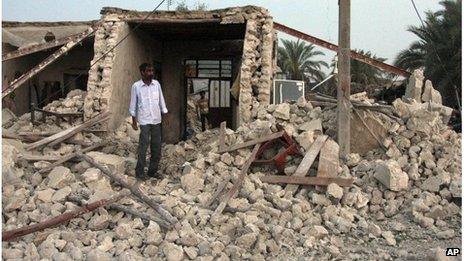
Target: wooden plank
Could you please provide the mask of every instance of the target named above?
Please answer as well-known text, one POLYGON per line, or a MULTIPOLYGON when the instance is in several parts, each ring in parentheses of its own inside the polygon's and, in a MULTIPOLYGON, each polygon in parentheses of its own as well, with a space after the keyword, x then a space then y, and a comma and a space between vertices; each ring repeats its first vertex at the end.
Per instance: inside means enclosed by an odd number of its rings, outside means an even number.
POLYGON ((21 155, 19 158, 29 161, 56 161, 60 159, 60 157, 54 156, 37 155, 23 154, 25 155, 21 155))
POLYGON ((230 176, 228 176, 223 182, 218 185, 217 189, 210 200, 205 204, 205 207, 209 207, 219 196, 222 192, 230 180, 230 176))
POLYGON ((73 116, 78 117, 83 116, 84 113, 82 112, 72 112, 68 113, 64 112, 64 113, 57 112, 45 110, 38 108, 36 108, 33 110, 54 116, 65 117, 69 116, 73 116))
POLYGON ((154 221, 162 227, 169 230, 170 229, 170 225, 164 220, 157 216, 151 215, 133 208, 128 207, 122 205, 112 204, 108 206, 109 208, 114 210, 123 212, 127 214, 129 214, 135 217, 138 217, 145 220, 150 221, 154 221))
POLYGON ((102 146, 106 144, 106 142, 100 142, 102 143, 98 143, 86 148, 70 154, 66 155, 59 159, 55 162, 49 166, 38 171, 38 173, 43 174, 50 171, 54 168, 61 165, 66 162, 79 155, 79 153, 85 153, 93 150, 102 146))
POLYGON ((97 162, 91 157, 85 154, 79 154, 79 156, 90 164, 97 168, 101 170, 103 174, 104 174, 113 181, 130 190, 134 196, 138 197, 142 201, 152 208, 164 219, 177 228, 179 227, 179 222, 177 218, 173 216, 159 204, 154 200, 141 191, 139 187, 139 182, 137 182, 133 185, 129 184, 123 176, 118 173, 111 173, 107 167, 97 162))
POLYGON ((54 227, 72 219, 76 217, 95 210, 100 207, 116 202, 130 194, 126 191, 106 199, 102 199, 84 206, 72 211, 66 212, 62 214, 46 220, 42 222, 27 226, 7 231, 2 231, 2 241, 10 241, 16 238, 42 230, 48 228, 54 227))
POLYGON ((71 137, 82 130, 100 121, 105 120, 107 116, 108 118, 109 112, 105 112, 81 124, 62 131, 58 133, 40 140, 25 147, 26 150, 31 150, 45 145, 51 143, 50 145, 53 145, 63 141, 64 140, 71 137))
POLYGON ((324 144, 320 152, 318 168, 317 177, 334 177, 337 175, 339 166, 339 148, 338 144, 334 141, 329 138, 324 144))
POLYGON ((222 121, 220 125, 219 142, 219 151, 221 151, 225 149, 225 137, 226 125, 226 121, 222 121))
POLYGON ((217 215, 221 214, 228 203, 230 199, 232 199, 236 194, 241 186, 249 168, 251 164, 255 159, 255 158, 260 146, 260 144, 255 144, 255 146, 250 157, 248 159, 243 166, 239 175, 232 188, 230 189, 212 215, 212 217, 217 217, 217 215))
POLYGON ((93 125, 104 121, 109 119, 109 112, 105 112, 85 122, 80 125, 73 131, 56 139, 48 144, 50 146, 54 146, 58 144, 59 144, 65 140, 70 138, 76 134, 82 131, 88 127, 93 126, 93 125))
POLYGON ((274 139, 281 137, 283 135, 284 131, 280 131, 280 132, 273 133, 269 135, 253 140, 238 144, 232 146, 223 150, 221 150, 217 153, 221 153, 233 151, 239 149, 248 147, 254 145, 258 144, 274 139))
MULTIPOLYGON (((319 153, 319 152, 326 141, 328 137, 329 136, 323 135, 321 135, 317 137, 317 138, 306 153, 303 159, 295 172, 292 176, 301 177, 303 177, 307 175, 311 166, 319 153)), ((286 186, 285 191, 286 189, 286 194, 291 195, 292 195, 297 191, 298 187, 298 185, 294 185, 290 184, 286 186)))
POLYGON ((310 185, 327 186, 331 183, 335 183, 341 186, 348 187, 352 185, 354 180, 353 178, 349 178, 327 177, 305 177, 291 176, 272 175, 268 175, 260 178, 260 180, 263 182, 275 184, 283 183, 285 184, 306 185, 310 185))

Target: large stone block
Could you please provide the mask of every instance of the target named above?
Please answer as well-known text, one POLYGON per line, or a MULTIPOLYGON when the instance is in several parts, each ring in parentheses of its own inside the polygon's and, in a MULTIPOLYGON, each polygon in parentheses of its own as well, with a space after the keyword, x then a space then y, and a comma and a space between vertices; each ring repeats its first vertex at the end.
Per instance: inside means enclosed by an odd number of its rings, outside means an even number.
POLYGON ((413 99, 420 103, 421 99, 422 89, 424 78, 423 71, 421 70, 415 70, 411 76, 410 76, 408 84, 404 95, 403 98, 408 99, 413 99))
POLYGON ((398 191, 407 189, 409 179, 407 174, 401 170, 401 168, 397 162, 393 160, 386 161, 381 161, 377 162, 377 167, 376 165, 374 177, 389 189, 393 191, 398 191))
POLYGON ((111 154, 107 154, 100 152, 90 152, 86 154, 91 157, 97 162, 99 163, 107 166, 111 172, 119 174, 124 174, 125 172, 125 159, 117 155, 111 154))
POLYGON ((422 96, 422 101, 427 102, 431 102, 439 104, 442 104, 442 97, 439 91, 435 90, 430 80, 426 80, 424 90, 424 92, 422 96))

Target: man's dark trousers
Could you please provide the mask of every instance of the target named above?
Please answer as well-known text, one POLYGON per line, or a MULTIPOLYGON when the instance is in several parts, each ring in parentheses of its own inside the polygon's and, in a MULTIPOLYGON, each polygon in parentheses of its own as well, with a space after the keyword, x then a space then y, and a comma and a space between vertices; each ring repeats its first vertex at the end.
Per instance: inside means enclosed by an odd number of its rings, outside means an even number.
POLYGON ((136 168, 136 177, 143 178, 144 174, 144 169, 146 165, 146 153, 149 144, 150 146, 151 156, 148 170, 147 174, 150 176, 154 176, 157 175, 158 166, 161 154, 161 124, 155 124, 157 125, 150 124, 145 125, 140 125, 140 134, 138 152, 138 158, 136 168))

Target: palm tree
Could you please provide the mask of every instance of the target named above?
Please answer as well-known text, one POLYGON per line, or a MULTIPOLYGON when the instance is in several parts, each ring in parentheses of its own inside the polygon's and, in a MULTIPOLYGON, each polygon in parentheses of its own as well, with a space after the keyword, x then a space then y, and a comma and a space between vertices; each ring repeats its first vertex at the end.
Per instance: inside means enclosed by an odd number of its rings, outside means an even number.
MULTIPOLYGON (((351 83, 358 83, 364 85, 374 84, 379 85, 385 83, 385 78, 382 72, 378 69, 372 66, 354 59, 351 59, 350 65, 351 67, 351 83)), ((365 52, 364 50, 354 50, 358 53, 367 56, 371 58, 383 62, 387 59, 378 57, 369 51, 365 52)))
POLYGON ((397 56, 394 64, 410 71, 420 68, 424 68, 424 74, 426 78, 431 80, 436 88, 441 92, 446 105, 454 107, 460 98, 461 88, 461 7, 462 7, 461 0, 447 0, 439 3, 444 9, 434 12, 427 12, 423 26, 412 26, 408 27, 408 31, 416 35, 420 39, 411 44, 408 49, 401 51, 397 56))
POLYGON ((314 60, 314 57, 324 55, 323 52, 314 50, 315 46, 312 44, 307 44, 299 40, 297 41, 286 40, 282 39, 283 47, 279 46, 278 51, 278 59, 277 61, 278 65, 288 77, 294 80, 304 80, 308 82, 313 81, 320 81, 324 79, 326 75, 321 70, 323 67, 328 68, 328 64, 324 61, 320 60, 314 60))

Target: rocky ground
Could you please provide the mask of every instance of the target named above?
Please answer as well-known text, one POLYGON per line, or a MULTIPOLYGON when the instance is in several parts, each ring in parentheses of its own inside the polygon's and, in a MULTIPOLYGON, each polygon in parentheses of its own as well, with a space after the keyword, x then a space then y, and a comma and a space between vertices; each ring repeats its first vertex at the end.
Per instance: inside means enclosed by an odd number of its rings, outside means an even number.
MULTIPOLYGON (((11 242, 3 242, 3 259, 48 260, 144 260, 148 259, 177 260, 189 259, 206 260, 408 260, 446 260, 443 249, 461 246, 461 134, 451 130, 444 124, 442 114, 420 108, 405 115, 398 122, 376 114, 386 124, 388 135, 384 142, 387 151, 377 149, 363 155, 351 154, 341 162, 337 176, 355 178, 353 186, 342 188, 333 183, 325 190, 302 186, 294 196, 285 192, 284 186, 262 183, 258 177, 278 173, 273 168, 251 167, 238 194, 218 218, 210 218, 221 198, 213 200, 213 194, 221 183, 228 182, 225 191, 231 188, 244 163, 251 154, 252 147, 226 153, 218 153, 218 129, 195 134, 192 139, 175 144, 164 145, 160 171, 165 176, 158 180, 149 180, 141 184, 141 190, 154 199, 180 221, 181 228, 166 230, 153 221, 147 221, 110 208, 102 208, 74 219, 58 227, 31 234, 11 242)), ((28 153, 19 140, 3 139, 2 223, 4 231, 32 224, 77 208, 80 204, 108 197, 123 189, 112 183, 97 169, 80 159, 68 162, 42 175, 35 172, 51 164, 45 161, 29 162, 22 157, 28 153)), ((297 103, 253 107, 251 114, 255 120, 235 130, 226 129, 226 146, 250 140, 277 131, 277 125, 282 126, 306 151, 319 134, 330 133, 332 109, 322 109, 300 99, 297 103)), ((90 133, 80 134, 78 138, 93 143, 106 139, 108 144, 97 151, 86 153, 98 162, 107 165, 112 172, 123 173, 129 182, 134 182, 138 132, 131 130, 129 118, 120 128, 105 138, 90 133)), ((51 120, 38 127, 32 126, 26 115, 7 125, 14 131, 41 131, 67 128, 66 123, 54 127, 51 120)), ((33 154, 49 156, 62 156, 81 148, 81 145, 63 144, 56 148, 47 147, 33 154)), ((117 202, 155 216, 154 211, 134 197, 128 197, 117 202)), ((301 161, 301 157, 291 157, 284 172, 291 175, 301 161)), ((318 163, 314 162, 310 175, 316 175, 318 163)), ((60 108, 72 97, 52 106, 60 108)))

